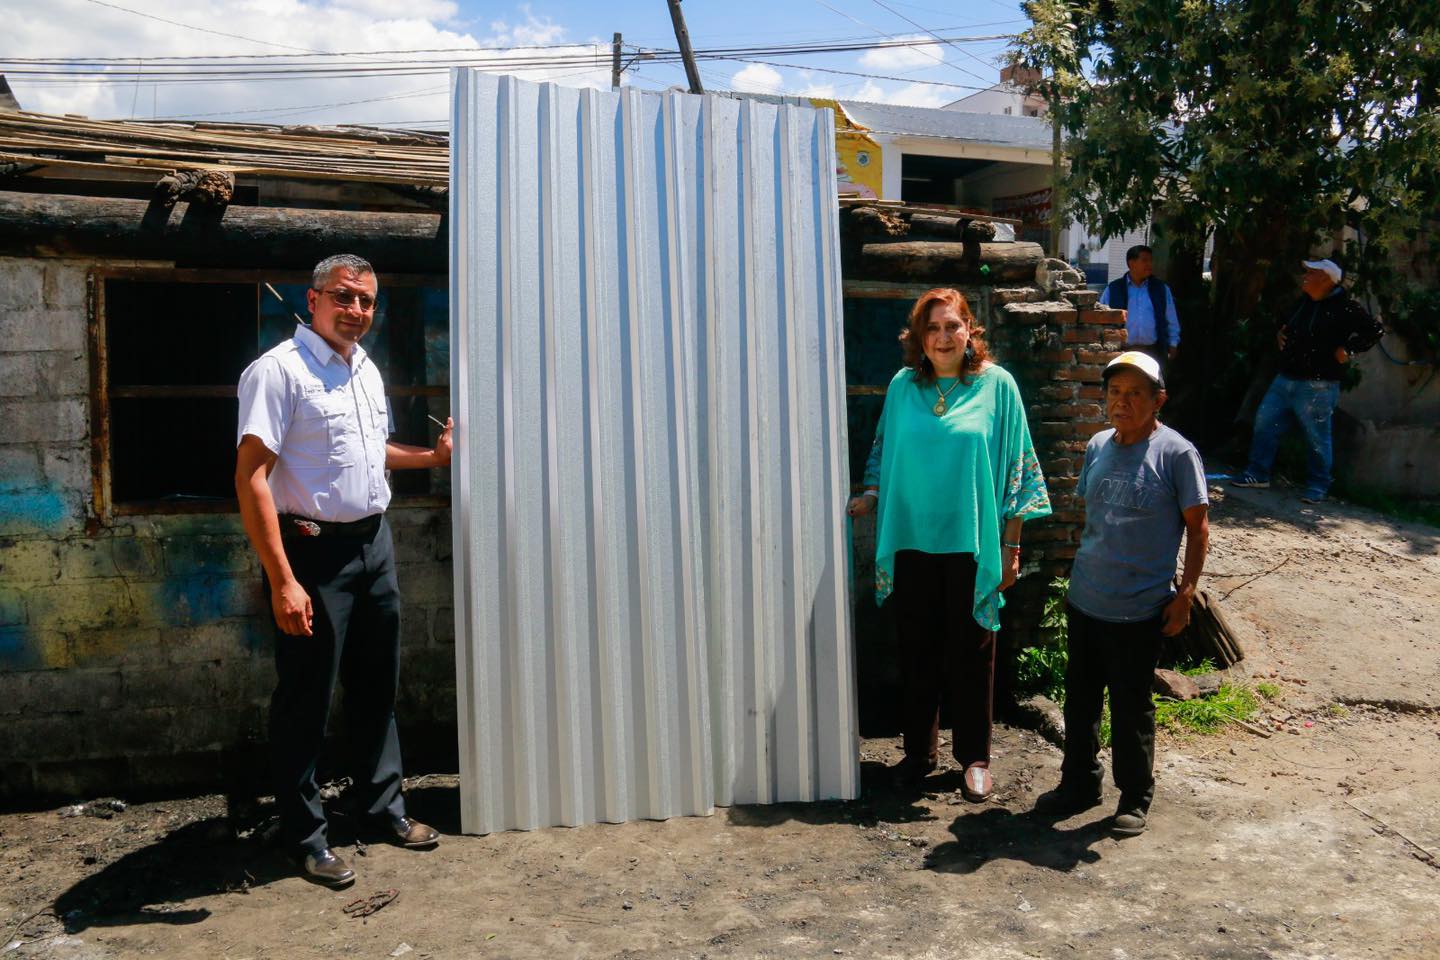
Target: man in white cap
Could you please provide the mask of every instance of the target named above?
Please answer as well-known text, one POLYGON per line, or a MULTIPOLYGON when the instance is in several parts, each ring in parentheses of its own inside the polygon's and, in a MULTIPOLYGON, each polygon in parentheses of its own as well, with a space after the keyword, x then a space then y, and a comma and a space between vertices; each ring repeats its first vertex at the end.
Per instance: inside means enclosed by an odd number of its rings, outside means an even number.
POLYGON ((1065 680, 1065 745, 1060 786, 1037 799, 1036 812, 1063 818, 1094 807, 1101 802, 1100 724, 1106 688, 1110 697, 1112 773, 1121 797, 1110 830, 1120 837, 1143 833, 1154 791, 1154 706, 1151 693, 1162 637, 1178 634, 1187 624, 1208 546, 1208 497, 1202 461, 1195 447, 1176 431, 1160 423, 1157 416, 1167 397, 1158 361, 1147 353, 1128 351, 1113 359, 1104 370, 1106 413, 1113 428, 1094 435, 1088 443, 1076 490, 1085 503, 1085 525, 1072 569, 1067 600, 1068 658, 1065 680), (1185 540, 1184 569, 1178 590, 1173 584, 1181 538, 1185 540))
POLYGON ((1347 363, 1353 356, 1374 346, 1383 335, 1383 327, 1352 298, 1341 284, 1344 275, 1341 267, 1329 259, 1303 261, 1302 295, 1278 331, 1277 340, 1280 350, 1279 371, 1268 389, 1255 417, 1248 465, 1244 472, 1230 481, 1236 487, 1268 488, 1279 442, 1294 421, 1300 427, 1307 444, 1307 482, 1301 501, 1315 503, 1325 500, 1330 487, 1333 461, 1331 423, 1347 363))

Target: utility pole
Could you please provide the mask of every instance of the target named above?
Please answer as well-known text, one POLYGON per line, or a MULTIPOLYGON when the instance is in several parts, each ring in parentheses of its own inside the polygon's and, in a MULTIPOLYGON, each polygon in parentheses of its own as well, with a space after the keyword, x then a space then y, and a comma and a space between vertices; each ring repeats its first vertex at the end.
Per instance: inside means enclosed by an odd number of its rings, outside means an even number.
POLYGON ((1055 258, 1063 258, 1060 248, 1060 242, 1063 219, 1062 182, 1064 176, 1062 131, 1059 105, 1058 84, 1057 91, 1049 100, 1049 110, 1052 122, 1052 184, 1049 256, 1055 258))
POLYGON ((612 46, 612 66, 611 77, 613 90, 618 90, 621 84, 621 59, 622 37, 621 32, 614 32, 612 46))
POLYGON ((695 94, 704 94, 703 89, 680 6, 680 0, 667 0, 677 41, 682 57, 691 92, 695 94))

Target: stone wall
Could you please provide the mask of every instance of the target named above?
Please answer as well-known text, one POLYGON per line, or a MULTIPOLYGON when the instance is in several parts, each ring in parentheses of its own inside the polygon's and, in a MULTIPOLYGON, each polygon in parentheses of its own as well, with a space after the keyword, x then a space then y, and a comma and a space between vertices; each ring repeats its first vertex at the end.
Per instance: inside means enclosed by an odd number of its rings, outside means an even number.
MULTIPOLYGON (((0 507, 0 801, 121 794, 216 784, 227 778, 252 777, 274 678, 272 621, 262 595, 260 570, 236 514, 123 516, 106 523, 95 515, 92 488, 86 279, 90 262, 0 258, 0 507)), ((405 601, 401 714, 413 759, 432 745, 453 756, 455 716, 449 510, 399 508, 391 511, 405 601)))

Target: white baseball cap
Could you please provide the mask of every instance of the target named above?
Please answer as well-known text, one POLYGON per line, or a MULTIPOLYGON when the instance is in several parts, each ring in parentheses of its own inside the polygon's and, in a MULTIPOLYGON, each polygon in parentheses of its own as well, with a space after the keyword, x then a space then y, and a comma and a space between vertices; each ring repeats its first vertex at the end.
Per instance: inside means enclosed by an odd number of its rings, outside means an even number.
POLYGON ((1159 362, 1152 355, 1139 351, 1127 351, 1117 356, 1107 364, 1102 374, 1102 379, 1106 380, 1121 367, 1128 367, 1136 369, 1143 374, 1161 389, 1165 389, 1165 384, 1161 372, 1159 362))
POLYGON ((1327 274, 1336 285, 1342 281, 1344 274, 1343 269, 1333 261, 1328 259, 1302 261, 1302 265, 1307 269, 1318 270, 1327 274))

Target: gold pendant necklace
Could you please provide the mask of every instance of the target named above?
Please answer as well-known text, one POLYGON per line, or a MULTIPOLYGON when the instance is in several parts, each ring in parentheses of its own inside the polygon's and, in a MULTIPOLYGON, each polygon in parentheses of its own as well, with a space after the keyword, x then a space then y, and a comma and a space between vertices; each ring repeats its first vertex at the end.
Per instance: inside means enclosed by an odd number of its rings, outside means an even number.
POLYGON ((949 393, 954 391, 956 387, 960 384, 961 378, 957 377, 954 383, 946 390, 942 391, 939 386, 937 377, 935 385, 938 399, 932 408, 932 412, 938 417, 944 415, 948 409, 947 400, 949 393))

